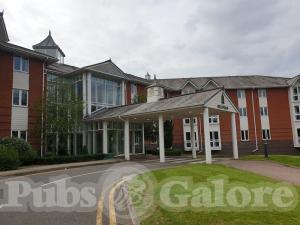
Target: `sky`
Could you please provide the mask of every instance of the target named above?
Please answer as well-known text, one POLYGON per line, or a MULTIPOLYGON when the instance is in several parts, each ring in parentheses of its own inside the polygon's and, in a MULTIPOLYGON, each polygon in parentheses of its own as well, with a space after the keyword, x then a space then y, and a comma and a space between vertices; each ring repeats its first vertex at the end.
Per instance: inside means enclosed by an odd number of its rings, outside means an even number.
POLYGON ((50 30, 55 41, 66 54, 65 63, 77 66, 84 66, 111 59, 125 72, 140 76, 144 76, 148 72, 161 78, 233 75, 260 75, 291 76, 300 74, 300 0, 294 0, 127 0, 0 0, 0 10, 4 10, 4 17, 11 42, 28 48, 44 39, 50 30))

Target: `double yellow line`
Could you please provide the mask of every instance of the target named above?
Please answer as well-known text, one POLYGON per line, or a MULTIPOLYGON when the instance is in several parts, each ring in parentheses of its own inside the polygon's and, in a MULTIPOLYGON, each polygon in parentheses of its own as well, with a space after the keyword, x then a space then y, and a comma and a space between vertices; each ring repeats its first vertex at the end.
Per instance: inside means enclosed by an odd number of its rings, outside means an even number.
MULTIPOLYGON (((116 188, 117 190, 124 181, 122 180, 118 182, 116 182, 114 183, 109 193, 109 219, 110 225, 117 225, 116 214, 114 196, 115 196, 116 188)), ((99 199, 97 206, 97 212, 96 221, 96 225, 102 225, 103 217, 104 201, 104 197, 105 191, 103 191, 99 199)))

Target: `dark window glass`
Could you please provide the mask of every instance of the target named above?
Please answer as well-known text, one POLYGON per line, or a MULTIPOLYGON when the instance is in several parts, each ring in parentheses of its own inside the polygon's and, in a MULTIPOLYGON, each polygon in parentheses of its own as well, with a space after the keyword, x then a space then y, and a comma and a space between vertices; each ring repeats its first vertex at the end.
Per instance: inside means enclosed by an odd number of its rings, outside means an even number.
POLYGON ((23 90, 22 92, 21 99, 21 105, 23 106, 27 106, 27 91, 23 90))
POLYGON ((20 131, 20 138, 26 140, 27 132, 25 131, 20 131))
POLYGON ((14 69, 20 71, 21 69, 21 57, 15 56, 14 59, 14 69))
POLYGON ((12 137, 18 138, 18 131, 12 131, 12 137))
POLYGON ((28 60, 29 59, 23 58, 22 59, 22 71, 24 72, 28 72, 29 67, 28 60))
POLYGON ((186 140, 191 140, 191 137, 190 132, 186 132, 186 140))
POLYGON ((13 105, 19 105, 19 90, 15 89, 13 89, 13 105))

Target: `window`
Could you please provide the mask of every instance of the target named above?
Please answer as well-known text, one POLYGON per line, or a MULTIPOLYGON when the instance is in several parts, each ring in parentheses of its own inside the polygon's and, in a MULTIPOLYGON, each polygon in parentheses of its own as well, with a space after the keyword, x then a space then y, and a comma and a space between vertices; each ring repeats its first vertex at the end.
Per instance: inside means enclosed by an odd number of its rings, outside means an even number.
POLYGON ((16 106, 27 106, 28 104, 28 92, 27 90, 13 89, 13 105, 16 106))
POLYGON ((221 99, 221 104, 225 105, 223 104, 225 104, 225 99, 224 94, 222 94, 221 99))
POLYGON ((267 97, 266 90, 267 89, 259 89, 258 92, 259 97, 262 98, 266 98, 267 97))
POLYGON ((241 141, 248 141, 249 139, 249 134, 248 130, 241 130, 241 141))
POLYGON ((238 98, 241 99, 245 98, 245 90, 238 90, 237 93, 238 98))
MULTIPOLYGON (((185 125, 189 125, 190 123, 190 119, 189 118, 185 118, 184 121, 185 125)), ((196 118, 194 118, 194 126, 196 123, 196 118)))
POLYGON ((300 145, 300 128, 297 128, 297 132, 298 142, 300 145))
POLYGON ((246 117, 247 116, 247 112, 246 107, 241 107, 243 108, 239 108, 239 111, 240 117, 246 117))
POLYGON ((138 98, 137 85, 133 84, 131 84, 131 103, 137 103, 138 102, 138 98))
POLYGON ((271 139, 270 134, 270 130, 268 129, 263 129, 262 132, 262 139, 265 140, 270 140, 271 139))
POLYGON ((268 116, 268 108, 266 107, 260 107, 260 112, 261 116, 268 116))
POLYGON ((300 100, 300 87, 294 87, 293 90, 293 100, 296 101, 300 100))
POLYGON ((122 101, 121 83, 116 81, 106 80, 96 77, 92 76, 91 98, 92 102, 92 111, 105 107, 120 105, 122 104, 121 99, 122 101))
POLYGON ((210 144, 211 148, 218 148, 220 147, 219 132, 217 131, 211 131, 210 134, 210 144))
POLYGON ((300 106, 299 105, 296 105, 295 107, 294 105, 295 117, 296 120, 300 120, 300 106))
POLYGON ((219 116, 217 115, 213 115, 215 116, 210 116, 209 119, 209 124, 219 124, 219 116))
POLYGON ((14 70, 17 71, 24 72, 28 73, 29 69, 29 62, 28 58, 23 57, 19 56, 14 56, 14 70))
POLYGON ((24 139, 22 140, 27 140, 27 131, 25 130, 14 130, 11 132, 11 136, 17 138, 24 139))

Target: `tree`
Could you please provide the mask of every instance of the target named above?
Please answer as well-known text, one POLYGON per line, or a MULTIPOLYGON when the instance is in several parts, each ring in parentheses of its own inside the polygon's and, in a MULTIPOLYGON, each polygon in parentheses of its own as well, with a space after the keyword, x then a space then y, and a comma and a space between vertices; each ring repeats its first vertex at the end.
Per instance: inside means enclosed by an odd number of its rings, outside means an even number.
POLYGON ((47 92, 43 98, 43 103, 41 109, 43 113, 42 121, 38 129, 41 133, 43 137, 44 141, 43 146, 44 150, 51 149, 52 153, 59 154, 67 154, 67 148, 66 144, 69 136, 73 134, 81 128, 83 115, 82 86, 82 81, 76 81, 69 79, 52 75, 48 75, 47 92))

